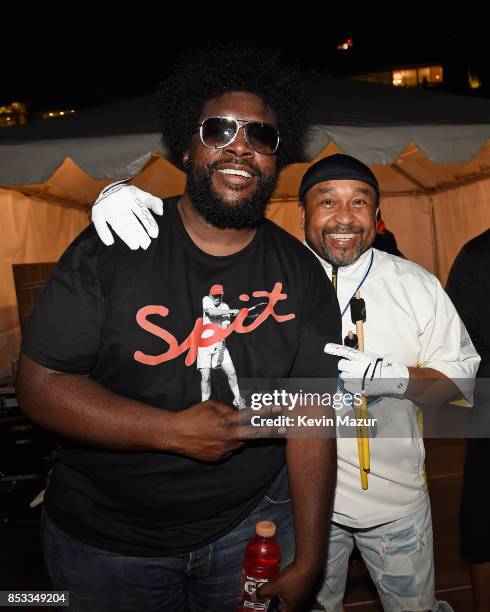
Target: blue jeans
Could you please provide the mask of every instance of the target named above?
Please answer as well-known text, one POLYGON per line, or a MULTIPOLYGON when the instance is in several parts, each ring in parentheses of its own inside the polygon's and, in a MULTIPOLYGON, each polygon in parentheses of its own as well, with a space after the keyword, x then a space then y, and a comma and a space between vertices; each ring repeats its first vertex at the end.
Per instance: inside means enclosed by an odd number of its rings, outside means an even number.
POLYGON ((143 557, 127 556, 103 550, 80 542, 63 532, 44 512, 41 525, 41 541, 45 560, 53 589, 70 591, 70 612, 236 612, 245 546, 255 530, 255 524, 260 520, 273 520, 277 526, 283 567, 292 561, 294 554, 294 532, 286 469, 284 468, 276 479, 267 494, 251 514, 229 533, 208 545, 189 553, 166 557, 143 557))
POLYGON ((342 605, 346 583, 349 557, 356 543, 372 579, 376 586, 385 612, 424 611, 440 612, 453 610, 446 602, 438 602, 435 597, 433 555, 432 523, 429 501, 419 510, 410 515, 382 525, 364 529, 350 529, 332 522, 331 526, 324 580, 316 599, 327 612, 339 612, 343 610, 342 605))

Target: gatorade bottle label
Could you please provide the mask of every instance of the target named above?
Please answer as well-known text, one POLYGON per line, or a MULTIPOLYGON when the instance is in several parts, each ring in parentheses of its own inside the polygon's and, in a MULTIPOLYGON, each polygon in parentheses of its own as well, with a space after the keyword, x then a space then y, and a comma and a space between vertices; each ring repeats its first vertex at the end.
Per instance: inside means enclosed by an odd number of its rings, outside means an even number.
POLYGON ((257 589, 262 584, 268 582, 268 579, 263 579, 250 576, 243 572, 242 577, 242 591, 244 595, 242 602, 243 609, 256 611, 267 612, 269 605, 269 600, 264 601, 266 602, 257 601, 257 589))

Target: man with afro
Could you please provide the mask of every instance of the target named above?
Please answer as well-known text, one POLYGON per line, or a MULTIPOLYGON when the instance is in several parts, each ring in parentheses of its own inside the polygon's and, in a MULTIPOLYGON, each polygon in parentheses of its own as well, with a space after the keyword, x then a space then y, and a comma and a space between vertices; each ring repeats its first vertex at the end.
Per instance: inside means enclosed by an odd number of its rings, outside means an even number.
MULTIPOLYGON (((334 292, 313 252, 264 217, 282 165, 299 158, 308 123, 305 95, 296 70, 284 65, 275 52, 216 45, 185 58, 161 83, 157 104, 163 143, 187 178, 184 195, 164 200, 157 226, 162 238, 135 254, 120 240, 109 250, 101 244, 92 225, 64 253, 40 297, 23 342, 17 387, 22 408, 34 421, 65 436, 47 491, 42 526, 43 552, 54 589, 70 591, 70 609, 87 612, 233 612, 237 609, 245 547, 260 519, 275 522, 282 555, 281 573, 266 585, 246 583, 253 609, 267 609, 267 599, 277 598, 282 612, 304 611, 323 566, 336 469, 335 435, 279 438, 244 421, 248 411, 233 408, 233 397, 225 375, 213 377, 210 399, 201 401, 201 376, 196 368, 197 350, 224 340, 239 379, 266 379, 267 391, 276 379, 327 379, 337 380, 337 360, 322 351, 326 343, 340 341, 340 314, 334 292), (227 302, 236 314, 228 326, 203 321, 202 297, 214 286, 226 287, 227 302)), ((105 191, 99 199, 124 198, 134 188, 118 184, 105 191)), ((140 201, 135 210, 143 224, 151 224, 140 201)))

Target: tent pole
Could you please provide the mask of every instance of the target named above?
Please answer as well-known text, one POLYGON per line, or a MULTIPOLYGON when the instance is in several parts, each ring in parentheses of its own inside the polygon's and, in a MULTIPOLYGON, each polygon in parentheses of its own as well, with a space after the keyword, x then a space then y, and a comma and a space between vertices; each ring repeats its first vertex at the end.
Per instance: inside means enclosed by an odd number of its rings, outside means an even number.
POLYGON ((479 182, 490 178, 490 170, 485 168, 478 173, 474 173, 469 175, 463 176, 458 177, 451 181, 446 182, 437 184, 434 188, 431 188, 431 192, 436 193, 441 193, 454 190, 460 187, 479 182))
POLYGON ((425 186, 403 169, 395 163, 390 166, 398 173, 413 184, 426 195, 428 199, 429 209, 430 229, 432 244, 432 252, 434 273, 438 278, 439 268, 438 251, 437 247, 435 227, 435 219, 434 204, 431 189, 425 186))
POLYGON ((437 242, 436 238, 435 223, 435 215, 433 198, 431 193, 429 191, 428 195, 429 213, 431 235, 432 245, 432 253, 434 265, 434 272, 435 276, 439 278, 439 264, 437 242))
POLYGON ((389 166, 396 172, 417 187, 417 189, 421 191, 425 194, 429 193, 428 192, 428 187, 423 184, 411 175, 405 170, 399 167, 395 162, 389 166))

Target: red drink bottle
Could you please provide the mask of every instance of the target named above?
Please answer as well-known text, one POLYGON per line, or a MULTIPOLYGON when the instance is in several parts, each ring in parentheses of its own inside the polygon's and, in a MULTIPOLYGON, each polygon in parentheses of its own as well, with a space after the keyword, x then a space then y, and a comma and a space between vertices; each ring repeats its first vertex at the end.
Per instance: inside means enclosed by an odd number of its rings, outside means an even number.
POLYGON ((269 609, 269 600, 258 602, 256 593, 257 589, 261 585, 278 576, 280 569, 280 552, 278 543, 275 536, 276 532, 276 525, 270 521, 261 521, 256 524, 256 534, 249 541, 246 547, 242 575, 238 612, 260 611, 265 612, 269 609))

